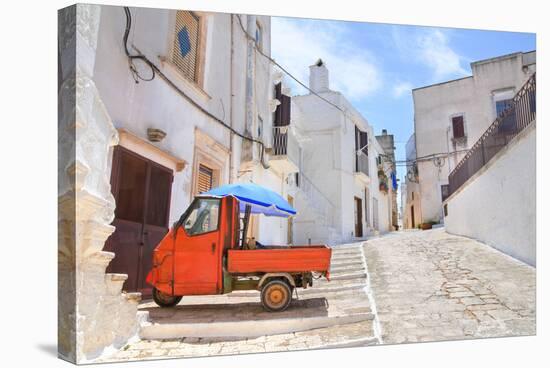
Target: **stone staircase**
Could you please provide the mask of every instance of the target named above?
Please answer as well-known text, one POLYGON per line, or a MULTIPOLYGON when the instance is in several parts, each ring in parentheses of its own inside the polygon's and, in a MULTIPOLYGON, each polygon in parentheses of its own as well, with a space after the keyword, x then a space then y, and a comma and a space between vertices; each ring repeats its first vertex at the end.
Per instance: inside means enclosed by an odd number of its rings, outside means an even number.
POLYGON ((190 339, 198 339, 202 341, 228 341, 238 339, 252 339, 263 338, 267 341, 282 339, 286 335, 291 341, 293 336, 307 336, 324 341, 319 347, 336 347, 369 345, 378 343, 373 324, 375 318, 365 289, 367 285, 367 276, 361 243, 350 245, 334 246, 331 263, 330 282, 323 278, 314 281, 313 287, 306 289, 298 289, 290 308, 281 313, 269 313, 263 310, 259 301, 259 291, 238 291, 225 295, 184 297, 181 303, 175 308, 159 308, 151 302, 141 304, 140 309, 149 313, 149 319, 141 323, 140 336, 141 340, 166 340, 181 339, 183 344, 190 339))

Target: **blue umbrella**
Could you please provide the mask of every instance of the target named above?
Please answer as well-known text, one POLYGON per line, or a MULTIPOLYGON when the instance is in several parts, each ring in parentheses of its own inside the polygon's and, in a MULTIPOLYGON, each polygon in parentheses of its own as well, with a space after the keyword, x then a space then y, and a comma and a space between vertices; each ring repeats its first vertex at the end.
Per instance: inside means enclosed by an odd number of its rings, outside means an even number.
POLYGON ((262 213, 267 216, 288 217, 296 215, 296 211, 282 196, 271 190, 261 186, 251 183, 236 183, 222 186, 200 194, 200 196, 210 196, 219 197, 232 196, 238 199, 240 203, 240 210, 244 212, 246 205, 251 205, 251 213, 258 214, 262 213))

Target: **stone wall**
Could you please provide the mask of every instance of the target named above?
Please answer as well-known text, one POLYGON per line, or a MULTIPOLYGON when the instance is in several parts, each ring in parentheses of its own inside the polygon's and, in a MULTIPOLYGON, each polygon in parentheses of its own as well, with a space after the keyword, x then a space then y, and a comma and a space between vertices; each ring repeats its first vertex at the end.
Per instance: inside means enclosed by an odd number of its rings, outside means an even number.
POLYGON ((122 285, 127 276, 119 274, 105 274, 105 269, 116 254, 102 251, 105 241, 115 228, 109 224, 113 221, 115 205, 109 183, 112 146, 117 143, 118 137, 92 79, 101 8, 97 6, 80 4, 59 10, 59 103, 58 138, 59 142, 58 163, 58 303, 58 350, 60 357, 75 363, 90 361, 99 356, 108 347, 122 347, 137 331, 137 305, 140 298, 140 293, 121 293, 122 285))
POLYGON ((531 265, 535 265, 536 261, 536 136, 535 121, 516 137, 483 168, 477 173, 450 197, 446 201, 448 214, 445 218, 445 228, 450 233, 470 237, 486 243, 510 255, 531 265))

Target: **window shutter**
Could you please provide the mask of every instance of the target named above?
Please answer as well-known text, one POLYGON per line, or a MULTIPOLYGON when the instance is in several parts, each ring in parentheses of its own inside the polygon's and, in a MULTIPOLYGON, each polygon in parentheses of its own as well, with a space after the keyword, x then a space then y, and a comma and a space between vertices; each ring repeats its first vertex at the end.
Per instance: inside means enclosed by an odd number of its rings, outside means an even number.
POLYGON ((188 11, 176 11, 176 22, 174 32, 174 39, 172 47, 172 63, 178 68, 185 78, 193 82, 198 82, 199 43, 200 31, 200 19, 195 13, 188 11))
POLYGON ((290 125, 291 109, 291 97, 282 94, 282 86, 279 82, 275 87, 275 98, 281 102, 277 107, 275 113, 275 117, 274 126, 286 126, 290 125))
POLYGON ((463 116, 452 117, 453 134, 453 138, 461 138, 465 136, 464 127, 464 123, 463 116))
POLYGON ((282 126, 286 126, 290 125, 291 109, 291 99, 289 96, 283 95, 282 96, 281 106, 282 110, 282 126))
POLYGON ((199 165, 198 182, 198 194, 209 191, 212 187, 213 183, 213 170, 201 164, 199 165))
POLYGON ((277 83, 275 87, 275 98, 279 101, 281 102, 277 107, 275 111, 275 115, 274 126, 281 126, 282 116, 281 106, 282 102, 282 97, 281 99, 282 92, 281 91, 282 87, 281 83, 277 83))

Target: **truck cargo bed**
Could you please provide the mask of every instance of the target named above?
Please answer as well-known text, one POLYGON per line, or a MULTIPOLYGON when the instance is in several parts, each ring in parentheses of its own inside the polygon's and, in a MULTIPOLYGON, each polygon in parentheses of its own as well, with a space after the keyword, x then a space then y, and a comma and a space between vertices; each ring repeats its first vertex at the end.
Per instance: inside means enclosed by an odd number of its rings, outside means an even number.
POLYGON ((331 248, 325 245, 316 245, 314 246, 304 246, 268 247, 251 250, 244 250, 232 249, 228 250, 228 272, 233 273, 276 272, 307 272, 311 271, 322 272, 326 272, 330 269, 331 248))

